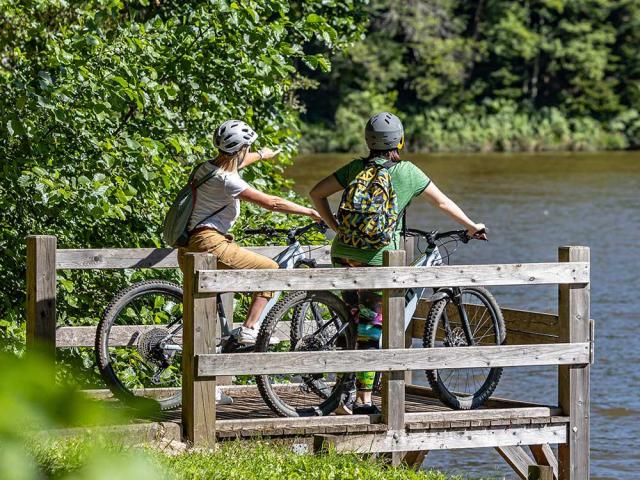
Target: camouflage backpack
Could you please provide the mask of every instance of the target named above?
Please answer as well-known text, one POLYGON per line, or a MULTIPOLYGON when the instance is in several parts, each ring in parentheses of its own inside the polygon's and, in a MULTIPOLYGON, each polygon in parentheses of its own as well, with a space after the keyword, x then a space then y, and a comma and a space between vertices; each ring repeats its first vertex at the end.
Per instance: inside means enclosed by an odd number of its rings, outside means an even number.
POLYGON ((382 164, 371 161, 365 164, 365 168, 349 183, 344 192, 337 213, 337 220, 340 226, 338 237, 341 242, 349 246, 365 249, 378 249, 387 245, 391 242, 398 220, 399 214, 397 204, 397 199, 388 170, 395 163, 391 161, 382 164))

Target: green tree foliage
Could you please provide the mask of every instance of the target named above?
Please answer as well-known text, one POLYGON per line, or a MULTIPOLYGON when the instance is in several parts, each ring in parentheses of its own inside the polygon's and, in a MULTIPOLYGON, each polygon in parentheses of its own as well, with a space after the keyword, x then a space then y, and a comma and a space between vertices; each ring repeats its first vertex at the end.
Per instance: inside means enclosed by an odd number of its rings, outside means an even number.
MULTIPOLYGON (((0 151, 2 174, 0 180, 0 269, 3 273, 0 318, 5 336, 14 335, 13 325, 24 316, 25 234, 56 234, 59 248, 161 246, 159 231, 166 208, 194 165, 215 155, 212 136, 216 126, 227 118, 241 118, 253 125, 260 135, 259 145, 284 146, 280 160, 249 167, 244 177, 260 189, 287 195, 288 185, 281 172, 297 146, 299 106, 294 92, 306 84, 299 68, 329 70, 328 52, 342 47, 361 34, 361 0, 297 2, 281 0, 257 1, 203 0, 186 2, 176 0, 136 1, 106 0, 0 0, 0 151)), ((116 287, 138 275, 59 272, 59 323, 95 323, 116 287)), ((284 222, 284 216, 273 215, 271 221, 284 222)), ((249 217, 259 211, 249 206, 249 217)))
POLYGON ((362 144, 361 130, 366 114, 346 126, 341 123, 341 111, 366 112, 382 104, 406 117, 407 125, 416 124, 408 144, 415 149, 430 149, 613 148, 638 147, 640 96, 640 6, 634 1, 606 0, 411 0, 404 2, 373 0, 368 8, 370 19, 366 38, 334 61, 334 70, 329 74, 315 74, 315 78, 322 79, 319 91, 306 94, 310 139, 306 145, 313 149, 333 148, 351 149, 362 144), (555 122, 560 116, 568 129, 554 132, 551 139, 543 123, 555 122), (340 135, 333 138, 327 130, 314 135, 315 125, 335 126, 340 135), (480 135, 487 125, 503 121, 504 131, 480 135), (448 145, 428 135, 426 131, 446 131, 448 145), (318 101, 337 91, 328 103, 318 101))

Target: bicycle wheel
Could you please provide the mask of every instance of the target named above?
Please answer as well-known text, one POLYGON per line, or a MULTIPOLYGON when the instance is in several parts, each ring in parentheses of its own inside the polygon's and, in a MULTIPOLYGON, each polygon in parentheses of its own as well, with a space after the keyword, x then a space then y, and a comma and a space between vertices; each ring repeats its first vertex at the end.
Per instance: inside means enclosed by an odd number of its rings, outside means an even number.
MULTIPOLYGON (((329 292, 293 292, 286 295, 278 301, 262 324, 256 345, 256 352, 279 351, 305 351, 350 350, 355 349, 355 336, 349 318, 348 308, 340 298, 329 292), (269 339, 277 330, 289 337, 288 342, 282 342, 278 345, 269 345, 269 339), (282 328, 289 321, 291 326, 282 328)), ((336 374, 331 372, 315 374, 258 375, 256 379, 260 393, 271 410, 280 416, 322 416, 331 414, 338 405, 342 395, 353 381, 353 374, 336 374)))
MULTIPOLYGON (((488 399, 495 390, 502 374, 502 368, 469 368, 463 369, 428 370, 426 373, 429 384, 445 405, 452 408, 465 410, 478 408, 488 399)), ((466 312, 471 333, 476 346, 504 345, 506 335, 503 317, 500 309, 491 293, 482 287, 461 288, 461 305, 466 312)), ((423 347, 463 347, 468 345, 459 310, 449 297, 435 302, 430 309, 426 322, 423 343, 423 347)))
POLYGON ((166 281, 152 280, 137 283, 120 292, 108 307, 98 326, 96 340, 96 354, 99 371, 115 397, 130 404, 136 404, 135 400, 142 396, 155 399, 162 410, 179 407, 181 403, 182 310, 182 290, 179 285, 166 281))

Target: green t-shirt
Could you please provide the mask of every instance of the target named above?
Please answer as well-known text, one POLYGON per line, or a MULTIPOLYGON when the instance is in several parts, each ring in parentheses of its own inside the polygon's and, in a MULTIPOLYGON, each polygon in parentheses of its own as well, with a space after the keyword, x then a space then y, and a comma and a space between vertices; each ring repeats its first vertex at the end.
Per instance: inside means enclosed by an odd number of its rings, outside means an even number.
MULTIPOLYGON (((388 169, 391 178, 391 182, 396 194, 399 214, 405 209, 413 198, 421 194, 429 184, 430 180, 425 173, 409 161, 400 161, 388 169)), ((388 250, 395 250, 400 248, 400 235, 402 227, 402 222, 398 221, 393 239, 390 244, 379 249, 361 249, 346 245, 339 241, 338 237, 334 238, 331 251, 332 257, 338 257, 353 260, 371 265, 383 265, 383 251, 388 250)), ((333 175, 344 189, 364 168, 364 159, 355 159, 339 169, 333 175)), ((381 163, 386 162, 386 159, 377 159, 376 162, 381 163)))

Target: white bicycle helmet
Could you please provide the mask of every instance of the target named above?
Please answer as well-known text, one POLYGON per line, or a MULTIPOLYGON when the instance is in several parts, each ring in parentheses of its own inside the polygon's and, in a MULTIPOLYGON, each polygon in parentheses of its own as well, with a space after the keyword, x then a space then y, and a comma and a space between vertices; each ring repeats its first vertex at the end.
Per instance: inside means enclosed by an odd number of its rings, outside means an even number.
POLYGON ((231 154, 236 152, 246 145, 250 145, 256 140, 258 136, 254 130, 245 122, 238 120, 228 120, 220 125, 216 131, 215 136, 215 146, 223 152, 231 154))

